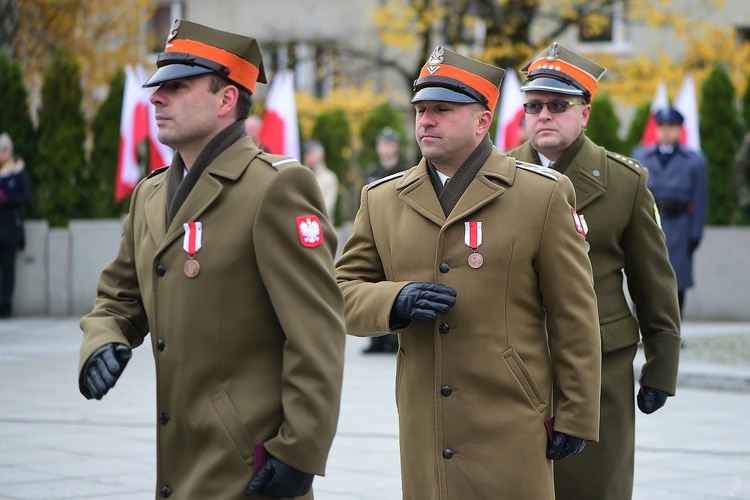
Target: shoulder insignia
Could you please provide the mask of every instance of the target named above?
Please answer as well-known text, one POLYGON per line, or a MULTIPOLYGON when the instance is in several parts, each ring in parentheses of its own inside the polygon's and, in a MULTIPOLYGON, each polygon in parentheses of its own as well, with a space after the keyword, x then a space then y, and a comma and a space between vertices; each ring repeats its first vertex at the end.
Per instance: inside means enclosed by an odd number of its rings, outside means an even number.
POLYGON ((606 151, 606 154, 609 159, 613 160, 617 163, 621 164, 640 174, 642 172, 643 168, 639 161, 622 155, 621 154, 608 151, 606 151))
POLYGON ((557 181, 562 174, 556 170, 538 165, 518 160, 516 160, 516 167, 544 176, 557 181))
POLYGON ((166 171, 169 167, 169 165, 165 165, 167 166, 160 167, 151 171, 147 177, 148 178, 150 178, 160 174, 166 171))
POLYGON ((392 180, 399 178, 406 174, 407 171, 402 171, 384 177, 374 181, 370 183, 366 186, 367 190, 368 190, 392 180))
POLYGON ((255 157, 261 160, 268 164, 275 169, 282 165, 287 164, 299 164, 298 160, 287 156, 279 155, 275 155, 265 152, 261 152, 255 157))

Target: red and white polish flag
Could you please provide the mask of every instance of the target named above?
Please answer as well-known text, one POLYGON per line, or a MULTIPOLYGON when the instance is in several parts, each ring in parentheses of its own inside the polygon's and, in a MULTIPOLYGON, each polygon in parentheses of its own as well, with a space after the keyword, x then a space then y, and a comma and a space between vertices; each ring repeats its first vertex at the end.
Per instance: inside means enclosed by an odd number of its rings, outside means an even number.
POLYGON ((681 145, 688 149, 699 151, 701 147, 700 139, 698 110, 694 82, 691 74, 687 74, 684 79, 675 99, 673 107, 682 114, 684 118, 680 140, 681 145))
POLYGON ((260 141, 263 145, 265 150, 270 153, 284 155, 300 160, 299 128, 294 90, 294 73, 288 69, 277 73, 271 83, 265 104, 265 109, 262 119, 262 127, 260 141))
POLYGON ((505 152, 517 146, 521 143, 520 129, 522 121, 525 115, 523 107, 523 99, 520 90, 520 82, 518 76, 513 68, 507 68, 501 91, 500 107, 495 141, 495 145, 500 151, 505 152))
POLYGON ((641 146, 652 146, 658 143, 657 134, 656 113, 660 110, 669 108, 669 103, 666 86, 665 82, 660 80, 658 84, 656 92, 651 104, 649 115, 641 141, 641 146))
POLYGON ((115 188, 115 200, 119 202, 126 198, 133 190, 140 178, 140 173, 137 150, 138 144, 148 137, 148 113, 150 104, 139 83, 134 69, 129 64, 125 69, 125 82, 120 127, 120 141, 115 188))
POLYGON ((173 151, 158 141, 154 109, 149 100, 150 92, 141 86, 146 80, 145 72, 140 64, 135 67, 128 65, 125 69, 126 78, 124 88, 120 127, 120 142, 115 183, 115 200, 120 203, 130 195, 140 179, 141 175, 138 159, 138 145, 144 140, 149 139, 150 160, 149 165, 151 170, 171 163, 173 151))

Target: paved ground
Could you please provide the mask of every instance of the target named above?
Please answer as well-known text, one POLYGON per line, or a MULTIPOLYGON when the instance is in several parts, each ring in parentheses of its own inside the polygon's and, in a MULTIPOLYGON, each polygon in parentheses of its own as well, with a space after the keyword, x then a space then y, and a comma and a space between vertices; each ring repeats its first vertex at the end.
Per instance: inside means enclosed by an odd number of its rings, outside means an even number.
MULTIPOLYGON (((152 357, 148 345, 137 350, 119 383, 102 401, 86 401, 78 394, 76 377, 80 335, 76 319, 21 319, 0 321, 0 500, 71 499, 137 500, 154 498, 155 469, 154 378, 152 357)), ((637 426, 635 500, 691 500, 750 499, 750 449, 746 432, 747 416, 750 412, 750 324, 688 323, 682 328, 685 340, 678 393, 662 410, 648 417, 638 413, 637 426)), ((367 344, 367 339, 348 338, 344 395, 338 433, 332 449, 326 477, 315 479, 316 500, 396 500, 400 498, 400 478, 394 388, 395 357, 391 355, 365 355, 360 352, 367 344)))

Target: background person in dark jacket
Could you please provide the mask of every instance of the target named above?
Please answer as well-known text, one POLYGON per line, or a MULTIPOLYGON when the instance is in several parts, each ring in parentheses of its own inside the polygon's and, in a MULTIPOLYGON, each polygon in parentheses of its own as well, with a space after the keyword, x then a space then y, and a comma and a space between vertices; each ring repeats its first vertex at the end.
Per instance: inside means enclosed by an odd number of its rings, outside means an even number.
MULTIPOLYGON (((402 156, 402 139, 398 132, 388 126, 381 130, 376 139, 376 150, 378 157, 378 164, 370 166, 365 173, 365 179, 367 184, 401 171, 407 170, 408 166, 402 156)), ((397 334, 388 334, 386 335, 371 337, 370 344, 363 352, 368 354, 385 352, 388 353, 396 353, 399 348, 397 334)))
POLYGON ((21 212, 21 207, 30 201, 30 189, 28 180, 25 173, 23 160, 14 158, 13 151, 13 143, 8 133, 4 132, 0 136, 0 318, 6 318, 11 316, 12 308, 12 297, 15 281, 15 263, 17 250, 23 248, 25 241, 24 230, 21 212))
POLYGON ((649 170, 648 186, 654 196, 660 215, 662 228, 665 234, 669 257, 677 278, 679 306, 682 314, 684 303, 685 290, 693 286, 693 253, 701 241, 707 213, 709 183, 705 158, 698 152, 684 148, 679 143, 681 128, 684 118, 677 110, 669 108, 658 111, 656 116, 658 145, 639 149, 632 155, 649 170))

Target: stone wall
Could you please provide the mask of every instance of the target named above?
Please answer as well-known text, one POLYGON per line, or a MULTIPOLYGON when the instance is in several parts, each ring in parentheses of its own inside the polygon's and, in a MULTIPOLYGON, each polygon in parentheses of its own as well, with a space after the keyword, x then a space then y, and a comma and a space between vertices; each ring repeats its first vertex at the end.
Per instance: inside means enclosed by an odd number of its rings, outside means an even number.
MULTIPOLYGON (((69 228, 50 228, 45 221, 30 221, 26 222, 27 246, 17 257, 17 279, 14 302, 14 314, 18 316, 80 316, 91 309, 96 292, 96 285, 100 272, 116 255, 122 230, 122 220, 71 221, 69 228)), ((685 318, 689 320, 750 320, 750 227, 708 227, 705 232, 705 237, 696 254, 695 269, 695 287, 686 293, 685 318)), ((351 224, 337 228, 339 239, 338 256, 351 230, 351 224)))

